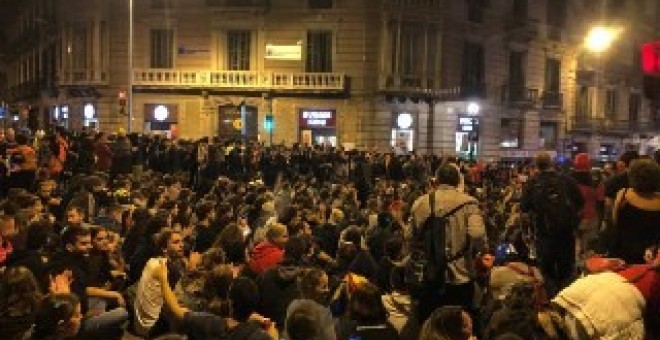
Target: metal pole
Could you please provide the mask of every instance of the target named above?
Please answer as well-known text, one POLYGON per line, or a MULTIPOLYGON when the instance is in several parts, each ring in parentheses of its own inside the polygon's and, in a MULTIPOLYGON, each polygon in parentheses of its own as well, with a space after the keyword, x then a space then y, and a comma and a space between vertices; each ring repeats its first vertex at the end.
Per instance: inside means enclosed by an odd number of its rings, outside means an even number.
POLYGON ((134 20, 134 15, 133 11, 134 7, 134 0, 129 0, 129 35, 128 39, 129 43, 128 54, 128 77, 127 100, 128 119, 127 128, 127 132, 130 133, 132 132, 132 126, 133 114, 132 110, 133 104, 133 64, 134 26, 133 28, 134 20))

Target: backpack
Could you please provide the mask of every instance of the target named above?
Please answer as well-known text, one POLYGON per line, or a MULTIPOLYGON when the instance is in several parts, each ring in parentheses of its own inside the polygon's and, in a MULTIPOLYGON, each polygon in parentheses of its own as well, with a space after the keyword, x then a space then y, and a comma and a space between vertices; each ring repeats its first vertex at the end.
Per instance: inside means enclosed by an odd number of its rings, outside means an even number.
POLYGON ((556 236, 571 235, 578 225, 578 218, 576 210, 568 196, 566 185, 561 177, 555 174, 548 176, 539 177, 533 184, 532 191, 532 203, 534 210, 536 231, 543 235, 552 236, 556 236))
POLYGON ((410 247, 410 257, 406 265, 404 275, 404 279, 413 294, 428 288, 441 290, 445 287, 448 265, 463 256, 467 250, 468 246, 467 241, 463 248, 455 254, 447 254, 448 250, 446 244, 446 232, 448 227, 449 217, 453 215, 462 208, 470 204, 475 204, 476 202, 470 201, 460 204, 441 215, 436 215, 434 202, 435 200, 435 190, 429 194, 430 215, 422 225, 421 228, 417 228, 414 233, 410 247))

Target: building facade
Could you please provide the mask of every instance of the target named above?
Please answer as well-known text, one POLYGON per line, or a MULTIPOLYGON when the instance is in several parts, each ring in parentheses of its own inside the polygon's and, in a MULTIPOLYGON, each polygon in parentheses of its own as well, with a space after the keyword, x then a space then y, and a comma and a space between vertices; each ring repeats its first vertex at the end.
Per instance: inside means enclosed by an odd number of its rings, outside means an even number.
POLYGON ((5 1, 2 13, 9 24, 4 27, 7 44, 4 55, 6 80, 5 101, 11 104, 20 124, 34 128, 57 124, 74 129, 93 128, 111 132, 123 129, 188 138, 207 136, 256 139, 268 143, 315 143, 367 149, 445 153, 484 159, 528 157, 540 149, 565 154, 580 150, 599 155, 603 147, 613 154, 653 133, 650 105, 640 94, 641 73, 632 54, 640 43, 657 37, 652 16, 643 13, 657 13, 656 0, 624 1, 615 23, 626 28, 617 45, 594 61, 582 51, 582 40, 589 26, 597 23, 593 9, 597 1, 576 0, 135 0, 131 10, 128 0, 27 0, 5 1), (132 64, 128 58, 132 9, 132 64))

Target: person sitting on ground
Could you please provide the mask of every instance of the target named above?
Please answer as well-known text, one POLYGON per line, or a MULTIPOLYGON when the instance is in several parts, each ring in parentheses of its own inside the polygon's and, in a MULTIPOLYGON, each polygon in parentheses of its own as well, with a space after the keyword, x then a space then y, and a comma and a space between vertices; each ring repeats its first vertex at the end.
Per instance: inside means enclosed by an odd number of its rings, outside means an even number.
POLYGON ((331 313, 327 305, 329 294, 329 282, 328 275, 320 269, 316 268, 304 270, 301 276, 298 283, 301 298, 292 301, 288 306, 286 313, 285 329, 291 339, 298 338, 302 339, 306 336, 311 339, 313 333, 319 340, 332 339, 336 339, 334 324, 331 313), (300 314, 309 314, 310 318, 306 318, 300 314))
POLYGON ((375 285, 366 282, 358 285, 349 298, 347 310, 346 314, 340 319, 337 325, 338 338, 343 340, 355 338, 366 340, 399 340, 399 335, 395 328, 391 325, 387 319, 387 312, 381 300, 381 294, 379 290, 375 285))
POLYGON ((430 340, 476 340, 472 332, 472 319, 468 313, 458 306, 444 306, 435 310, 427 320, 423 324, 419 339, 430 340))
POLYGON ((420 328, 420 324, 414 312, 412 300, 405 281, 405 268, 402 266, 394 266, 390 273, 390 290, 382 296, 382 301, 387 311, 388 316, 388 320, 400 335, 402 339, 415 338, 419 335, 420 328))
POLYGON ((260 310, 261 314, 273 320, 279 327, 284 327, 284 321, 286 314, 287 308, 292 301, 300 295, 298 288, 298 281, 306 266, 306 258, 310 256, 311 250, 311 243, 305 236, 294 236, 289 239, 285 246, 284 258, 281 262, 258 277, 257 283, 260 291, 266 293, 261 295, 260 310))
POLYGON ((267 240, 257 244, 250 254, 250 258, 248 265, 251 271, 258 275, 275 266, 283 259, 284 253, 284 247, 288 239, 288 233, 287 228, 284 224, 277 223, 270 225, 266 234, 267 240))
MULTIPOLYGON (((155 236, 155 244, 160 253, 148 260, 137 286, 137 290, 134 303, 134 324, 135 332, 141 336, 147 336, 151 334, 153 328, 161 315, 161 311, 163 303, 163 297, 160 290, 161 283, 155 278, 154 273, 159 267, 161 263, 166 263, 171 268, 168 272, 170 276, 168 279, 172 286, 176 285, 183 272, 183 267, 182 262, 183 254, 182 239, 180 233, 168 228, 164 228, 160 233, 155 236)), ((152 332, 164 331, 160 329, 152 332)))
MULTIPOLYGON (((228 310, 228 315, 223 316, 204 312, 194 312, 180 306, 167 281, 167 263, 161 263, 152 274, 154 279, 159 282, 164 303, 177 320, 181 320, 186 333, 194 339, 207 339, 211 340, 218 339, 273 340, 278 340, 279 336, 274 323, 267 319, 255 313, 259 299, 259 292, 254 282, 247 278, 237 278, 229 285, 222 286, 228 291, 220 291, 216 292, 218 306, 223 304, 227 306, 217 308, 228 310)), ((231 270, 225 270, 227 277, 231 274, 231 270)))

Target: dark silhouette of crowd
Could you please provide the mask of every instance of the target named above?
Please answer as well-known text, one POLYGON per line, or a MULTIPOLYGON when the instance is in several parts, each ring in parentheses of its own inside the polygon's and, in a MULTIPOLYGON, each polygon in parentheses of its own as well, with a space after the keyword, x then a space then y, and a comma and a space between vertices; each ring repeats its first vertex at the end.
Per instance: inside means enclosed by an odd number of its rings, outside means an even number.
POLYGON ((61 129, 29 135, 8 129, 0 132, 0 271, 0 339, 120 339, 124 338, 193 339, 379 339, 659 339, 660 318, 660 167, 657 160, 628 152, 617 163, 597 167, 587 154, 578 154, 571 164, 558 164, 545 152, 529 161, 488 163, 460 160, 453 156, 386 153, 366 150, 346 150, 325 145, 267 146, 253 141, 204 138, 195 141, 127 133, 72 132, 61 129))

